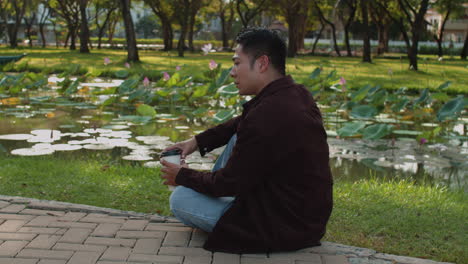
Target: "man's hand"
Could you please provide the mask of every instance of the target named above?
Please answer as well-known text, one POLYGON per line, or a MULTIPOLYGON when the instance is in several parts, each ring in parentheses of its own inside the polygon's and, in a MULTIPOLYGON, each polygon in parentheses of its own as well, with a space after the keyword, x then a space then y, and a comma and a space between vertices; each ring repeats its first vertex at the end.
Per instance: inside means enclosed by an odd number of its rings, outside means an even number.
POLYGON ((163 150, 166 151, 174 149, 179 149, 182 151, 181 155, 181 159, 185 159, 187 155, 189 155, 195 151, 196 151, 198 147, 195 137, 193 137, 189 139, 181 142, 179 142, 163 150))
POLYGON ((165 180, 162 184, 168 185, 177 186, 176 181, 175 183, 176 177, 177 175, 180 170, 180 168, 184 167, 188 168, 188 165, 184 163, 181 165, 174 164, 161 159, 160 162, 162 165, 162 169, 160 170, 164 173, 160 176, 165 180))

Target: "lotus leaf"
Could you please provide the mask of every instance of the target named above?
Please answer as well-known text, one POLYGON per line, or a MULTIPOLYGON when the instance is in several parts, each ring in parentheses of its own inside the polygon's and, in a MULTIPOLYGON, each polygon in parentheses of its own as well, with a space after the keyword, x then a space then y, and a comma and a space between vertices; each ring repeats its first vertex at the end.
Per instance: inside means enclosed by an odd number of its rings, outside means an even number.
POLYGON ((351 113, 350 113, 352 117, 357 118, 361 118, 366 119, 371 118, 378 114, 378 110, 373 106, 367 105, 358 105, 353 107, 351 113))
POLYGON ((167 82, 166 85, 168 87, 173 87, 177 85, 180 81, 180 74, 177 72, 173 74, 167 82))
POLYGON ((218 112, 214 115, 214 121, 217 123, 222 123, 228 120, 233 117, 234 113, 235 115, 235 110, 231 109, 233 110, 222 110, 218 112))
POLYGON ((447 81, 443 83, 436 89, 439 90, 443 90, 447 88, 451 85, 452 82, 451 81, 447 81))
POLYGON ((318 78, 321 72, 321 68, 320 67, 316 67, 309 77, 310 79, 314 80, 318 78))
POLYGON ((126 80, 118 86, 118 92, 121 96, 130 92, 135 88, 136 88, 139 82, 140 78, 131 78, 126 80))
POLYGON ((379 139, 390 134, 391 134, 393 127, 392 125, 386 124, 375 124, 367 127, 363 130, 363 137, 366 139, 371 139, 376 140, 374 139, 379 139))
POLYGON ((152 118, 156 116, 157 112, 156 111, 152 106, 144 104, 142 104, 138 106, 137 110, 136 110, 138 115, 150 117, 152 118))
POLYGON ((351 94, 351 100, 356 103, 361 101, 362 100, 368 95, 370 89, 371 91, 372 87, 371 85, 367 85, 365 86, 351 94))
POLYGON ((230 83, 232 84, 225 85, 219 88, 218 92, 223 96, 230 96, 237 95, 239 91, 234 83, 230 83))
POLYGON ((363 122, 349 122, 351 123, 346 123, 343 127, 337 130, 337 134, 341 137, 347 137, 354 136, 360 133, 361 129, 363 129, 364 128, 366 124, 363 122))
POLYGON ((135 123, 146 123, 152 119, 152 117, 148 116, 140 116, 130 115, 120 116, 121 119, 135 123))
POLYGON ((441 108, 437 114, 437 117, 439 121, 443 121, 447 119, 452 119, 456 118, 461 111, 465 108, 466 103, 466 99, 463 96, 459 96, 449 101, 441 107, 441 108))
POLYGON ((369 158, 364 158, 366 159, 361 159, 360 162, 366 166, 370 168, 378 171, 383 172, 386 170, 381 167, 374 164, 376 163, 377 159, 369 158))
POLYGON ((128 77, 129 73, 127 70, 120 70, 116 71, 114 75, 118 78, 124 78, 128 77))
POLYGON ((427 103, 430 99, 431 98, 430 96, 429 89, 427 88, 425 89, 421 92, 421 93, 420 97, 415 100, 414 102, 415 106, 417 104, 422 104, 427 103))
POLYGON ((223 70, 220 75, 218 79, 216 81, 216 85, 219 86, 223 85, 226 81, 227 80, 232 69, 232 66, 231 68, 223 70))

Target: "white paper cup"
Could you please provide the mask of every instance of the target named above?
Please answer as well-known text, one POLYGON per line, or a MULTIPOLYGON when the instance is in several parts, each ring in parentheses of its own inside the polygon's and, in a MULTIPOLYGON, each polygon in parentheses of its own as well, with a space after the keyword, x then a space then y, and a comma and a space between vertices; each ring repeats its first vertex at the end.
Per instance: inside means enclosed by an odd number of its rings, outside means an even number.
MULTIPOLYGON (((171 163, 179 165, 181 164, 181 151, 179 150, 170 150, 172 151, 163 152, 161 155, 160 160, 164 160, 171 163)), ((169 190, 172 191, 174 190, 176 186, 168 185, 169 190)))

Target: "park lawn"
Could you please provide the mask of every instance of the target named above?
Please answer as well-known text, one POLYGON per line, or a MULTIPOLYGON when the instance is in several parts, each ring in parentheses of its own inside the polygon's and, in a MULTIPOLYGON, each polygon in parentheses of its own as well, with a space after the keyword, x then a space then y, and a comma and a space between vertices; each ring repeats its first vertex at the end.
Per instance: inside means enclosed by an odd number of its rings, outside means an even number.
MULTIPOLYGON (((435 89, 441 84, 447 81, 451 81, 452 85, 448 89, 451 94, 468 93, 468 61, 463 61, 457 58, 450 58, 439 61, 436 56, 423 56, 419 61, 419 72, 408 70, 408 62, 404 54, 391 54, 390 58, 374 58, 372 64, 362 63, 360 58, 312 56, 307 55, 287 59, 287 72, 300 82, 308 78, 311 72, 317 67, 322 67, 326 74, 335 69, 338 76, 344 77, 347 81, 347 87, 356 89, 368 84, 374 85, 378 84, 387 89, 397 89, 401 87, 417 90, 426 88, 435 89)), ((81 54, 77 51, 72 51, 62 48, 30 48, 10 49, 6 47, 0 47, 0 56, 27 53, 27 57, 16 63, 19 71, 26 70, 39 72, 47 69, 51 72, 60 72, 69 68, 72 63, 81 65, 83 74, 89 71, 102 76, 113 76, 115 71, 126 69, 124 65, 127 55, 125 50, 95 49, 89 54, 81 54), (104 58, 110 58, 110 65, 104 65, 104 58)), ((153 80, 161 78, 163 70, 172 74, 177 66, 182 66, 181 74, 194 76, 195 81, 203 79, 202 72, 208 70, 209 61, 213 59, 218 63, 222 63, 224 69, 232 65, 232 53, 226 52, 211 53, 205 56, 198 52, 186 52, 184 58, 177 57, 176 51, 167 52, 148 50, 139 50, 141 63, 132 64, 129 72, 148 77, 153 80)))
MULTIPOLYGON (((466 193, 452 191, 436 186, 416 185, 408 180, 386 180, 382 179, 356 180, 336 178, 334 188, 334 208, 324 240, 350 245, 375 249, 380 252, 459 263, 468 263, 466 227, 468 216, 468 198, 466 193)), ((132 211, 170 215, 168 200, 170 193, 159 177, 159 169, 142 167, 138 164, 125 161, 116 162, 109 158, 109 153, 88 151, 86 156, 66 153, 35 157, 14 157, 0 153, 0 195, 11 195, 84 204, 132 211)))

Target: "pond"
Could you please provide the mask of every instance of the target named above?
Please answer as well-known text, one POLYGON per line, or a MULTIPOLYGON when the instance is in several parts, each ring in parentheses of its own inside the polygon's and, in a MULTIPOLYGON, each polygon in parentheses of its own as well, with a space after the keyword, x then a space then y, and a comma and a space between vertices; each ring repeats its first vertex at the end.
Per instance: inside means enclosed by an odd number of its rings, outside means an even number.
MULTIPOLYGON (((137 111, 144 104, 138 101, 129 104, 116 101, 108 105, 104 103, 114 98, 111 93, 91 93, 115 87, 120 87, 124 81, 95 79, 90 82, 77 81, 76 92, 65 95, 58 84, 64 80, 55 76, 47 78, 47 84, 39 89, 21 91, 13 96, 0 93, 0 151, 5 155, 27 156, 32 155, 48 155, 66 152, 76 155, 85 155, 90 152, 104 152, 114 159, 142 166, 158 166, 158 157, 161 150, 173 143, 190 137, 214 125, 213 118, 223 119, 213 110, 203 111, 203 115, 194 115, 198 108, 185 104, 178 105, 172 101, 161 102, 153 108, 154 112, 150 117, 137 111)), ((391 179, 396 177, 412 179, 418 183, 443 185, 453 189, 467 190, 466 177, 468 169, 468 142, 466 138, 467 118, 461 117, 450 125, 450 132, 453 136, 437 142, 426 142, 416 139, 422 127, 434 129, 438 124, 396 120, 391 116, 380 114, 374 118, 381 124, 390 124, 399 126, 385 139, 365 139, 361 137, 340 138, 336 132, 343 128, 349 119, 341 109, 330 111, 330 105, 321 105, 330 146, 331 166, 335 180, 356 180, 373 177, 391 179)), ((210 170, 217 156, 222 151, 221 147, 203 158, 196 153, 186 160, 192 169, 210 170)), ((227 100, 207 102, 215 109, 222 109, 227 100)))

